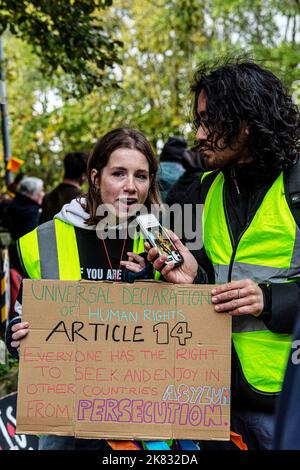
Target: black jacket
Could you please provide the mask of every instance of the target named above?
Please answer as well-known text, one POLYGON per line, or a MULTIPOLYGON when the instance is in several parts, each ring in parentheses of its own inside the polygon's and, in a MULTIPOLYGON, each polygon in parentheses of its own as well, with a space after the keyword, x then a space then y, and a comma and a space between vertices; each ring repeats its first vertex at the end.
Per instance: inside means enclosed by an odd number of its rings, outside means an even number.
POLYGON ((62 182, 55 188, 44 196, 42 207, 42 212, 41 216, 40 223, 43 223, 53 219, 54 215, 56 215, 60 211, 64 204, 71 202, 71 200, 77 197, 82 194, 82 190, 70 184, 62 182))
POLYGON ((40 213, 40 205, 28 197, 24 195, 17 193, 13 201, 9 203, 6 208, 5 215, 4 225, 9 231, 12 238, 12 242, 9 248, 10 266, 20 271, 21 267, 19 261, 15 244, 16 240, 37 227, 39 223, 40 213))
POLYGON ((40 205, 28 197, 24 195, 17 193, 17 194, 13 201, 9 205, 7 209, 7 222, 8 228, 11 234, 13 239, 16 240, 32 230, 37 227, 39 223, 40 213, 40 205))

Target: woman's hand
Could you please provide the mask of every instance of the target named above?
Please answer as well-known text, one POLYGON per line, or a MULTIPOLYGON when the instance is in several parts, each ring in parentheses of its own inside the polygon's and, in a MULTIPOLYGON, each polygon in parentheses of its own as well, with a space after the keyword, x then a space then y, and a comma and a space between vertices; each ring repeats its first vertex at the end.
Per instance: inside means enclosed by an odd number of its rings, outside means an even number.
POLYGON ((127 269, 133 272, 138 272, 142 271, 145 267, 146 263, 143 257, 137 254, 130 252, 127 253, 128 257, 128 261, 121 261, 121 265, 125 267, 127 269))
POLYGON ((245 279, 243 280, 235 281, 218 286, 211 291, 211 296, 212 302, 215 306, 215 311, 219 313, 226 313, 234 316, 237 315, 243 315, 250 314, 254 316, 258 316, 262 313, 264 306, 264 299, 262 289, 253 281, 249 279, 245 279))
POLYGON ((176 234, 168 230, 168 235, 183 258, 183 263, 178 266, 173 263, 166 265, 167 256, 163 255, 159 255, 159 252, 157 248, 152 248, 148 242, 145 243, 145 248, 148 252, 148 260, 152 263, 155 270, 160 271, 165 280, 172 283, 185 284, 193 283, 194 280, 197 274, 198 264, 195 258, 185 246, 184 246, 176 234))
POLYGON ((11 347, 16 348, 18 349, 20 345, 20 341, 27 336, 27 335, 29 331, 29 323, 27 322, 19 323, 14 324, 11 328, 12 333, 13 331, 12 337, 13 341, 11 343, 11 347))

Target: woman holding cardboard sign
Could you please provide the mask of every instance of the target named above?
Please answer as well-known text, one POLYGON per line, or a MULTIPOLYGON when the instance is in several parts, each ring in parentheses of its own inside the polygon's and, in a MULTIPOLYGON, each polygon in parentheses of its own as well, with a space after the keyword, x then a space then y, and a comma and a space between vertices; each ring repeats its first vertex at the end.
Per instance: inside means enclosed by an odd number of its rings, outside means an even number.
MULTIPOLYGON (((128 223, 135 219, 136 212, 143 205, 149 210, 151 205, 160 203, 159 193, 156 181, 157 163, 150 145, 144 136, 139 131, 128 129, 115 129, 101 138, 96 145, 90 156, 87 169, 89 186, 87 194, 64 206, 59 214, 53 220, 42 225, 19 240, 18 245, 21 261, 24 267, 24 272, 30 279, 91 280, 132 281, 136 278, 151 278, 155 276, 152 267, 143 255, 144 249, 144 239, 135 235, 134 226, 130 228, 128 223)), ((41 436, 40 441, 40 449, 104 449, 105 441, 93 439, 76 439, 72 437, 56 436, 41 436)), ((16 353, 21 341, 29 333, 29 324, 21 321, 20 316, 8 330, 8 346, 12 354, 16 353)))

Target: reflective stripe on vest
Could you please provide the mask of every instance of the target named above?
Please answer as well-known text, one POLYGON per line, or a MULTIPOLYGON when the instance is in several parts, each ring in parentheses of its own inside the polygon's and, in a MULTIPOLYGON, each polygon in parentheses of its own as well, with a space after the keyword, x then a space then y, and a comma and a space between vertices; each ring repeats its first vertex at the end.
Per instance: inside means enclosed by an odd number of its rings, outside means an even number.
POLYGON ((17 241, 18 250, 21 262, 24 266, 26 272, 31 279, 41 279, 41 273, 39 255, 39 250, 37 233, 37 229, 34 230, 25 235, 17 241))
MULTIPOLYGON (((31 279, 49 279, 72 280, 81 280, 80 262, 74 226, 66 223, 58 219, 54 219, 41 225, 32 231, 22 237, 19 241, 19 249, 25 269, 31 279)), ((140 253, 144 251, 144 239, 140 236, 134 238, 133 253, 140 253)), ((155 272, 155 280, 159 280, 160 272, 155 272)))
MULTIPOLYGON (((296 224, 285 197, 283 173, 281 173, 266 194, 260 206, 257 210, 250 224, 240 237, 237 247, 233 247, 226 219, 224 204, 224 173, 219 173, 214 180, 206 196, 203 215, 203 237, 205 250, 214 267, 216 283, 223 283, 233 280, 249 278, 258 283, 275 283, 295 280, 300 277, 300 231, 296 224)), ((263 392, 276 393, 280 392, 291 343, 290 335, 275 334, 268 330, 263 321, 250 315, 233 317, 233 341, 245 377, 251 386, 263 392)))

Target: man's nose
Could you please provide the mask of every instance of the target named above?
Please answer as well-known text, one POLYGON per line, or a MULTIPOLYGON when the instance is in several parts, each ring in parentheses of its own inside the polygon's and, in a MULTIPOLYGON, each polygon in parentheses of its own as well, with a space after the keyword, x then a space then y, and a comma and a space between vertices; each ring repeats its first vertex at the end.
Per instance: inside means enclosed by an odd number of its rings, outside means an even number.
POLYGON ((207 132, 204 130, 202 125, 201 124, 197 130, 196 135, 196 140, 199 141, 203 141, 207 140, 207 132))

